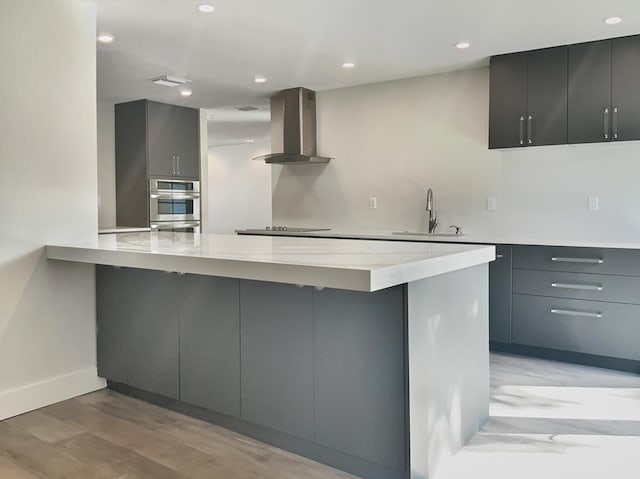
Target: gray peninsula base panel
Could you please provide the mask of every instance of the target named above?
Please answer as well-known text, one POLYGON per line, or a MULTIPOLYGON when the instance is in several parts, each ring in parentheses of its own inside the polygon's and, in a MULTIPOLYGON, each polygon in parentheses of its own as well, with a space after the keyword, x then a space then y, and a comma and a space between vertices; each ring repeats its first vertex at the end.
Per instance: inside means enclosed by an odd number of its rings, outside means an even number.
POLYGON ((363 477, 375 479, 432 478, 440 462, 454 453, 479 430, 488 417, 489 380, 488 361, 488 265, 484 264, 369 293, 208 276, 172 273, 97 265, 98 370, 113 389, 204 419, 363 477))

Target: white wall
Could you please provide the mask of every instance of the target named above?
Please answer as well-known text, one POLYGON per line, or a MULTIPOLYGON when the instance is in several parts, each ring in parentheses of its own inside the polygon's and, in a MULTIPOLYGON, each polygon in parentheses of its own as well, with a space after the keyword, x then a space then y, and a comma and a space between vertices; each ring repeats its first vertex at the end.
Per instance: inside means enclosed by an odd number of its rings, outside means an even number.
POLYGON ((271 165, 251 159, 257 156, 269 153, 270 142, 263 142, 210 148, 208 162, 208 217, 204 232, 209 233, 233 233, 235 229, 252 228, 263 228, 271 223, 271 165))
POLYGON ((98 194, 99 198, 98 211, 98 225, 102 228, 109 228, 116 225, 116 208, 115 167, 115 115, 114 104, 97 101, 97 147, 98 181, 98 194))
POLYGON ((499 151, 488 151, 488 68, 319 92, 317 104, 319 154, 336 157, 329 165, 273 167, 273 223, 299 226, 324 226, 376 230, 426 230, 425 203, 426 188, 432 187, 440 220, 439 231, 446 231, 450 224, 461 224, 465 232, 512 238, 559 240, 565 239, 635 241, 640 237, 640 194, 636 184, 640 174, 640 143, 630 143, 544 147, 499 151), (600 212, 587 212, 587 195, 600 196, 600 212), (486 211, 486 196, 497 196, 498 211, 486 211), (369 210, 369 196, 377 196, 378 210, 369 210))
POLYGON ((42 245, 49 242, 92 239, 97 229, 95 23, 96 7, 94 1, 42 0, 18 1, 0 0, 0 55, 3 71, 14 73, 0 76, 0 165, 0 204, 4 205, 0 239, 0 419, 103 387, 96 374, 94 268, 90 265, 50 262, 44 258, 42 245))

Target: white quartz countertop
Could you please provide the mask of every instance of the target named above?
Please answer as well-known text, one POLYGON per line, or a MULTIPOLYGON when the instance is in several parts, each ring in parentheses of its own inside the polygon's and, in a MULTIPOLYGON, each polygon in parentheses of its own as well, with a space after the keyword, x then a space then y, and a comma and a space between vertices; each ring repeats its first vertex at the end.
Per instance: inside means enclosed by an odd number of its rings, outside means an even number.
POLYGON ((125 233, 150 232, 152 228, 148 227, 139 227, 117 226, 113 226, 111 227, 103 227, 98 229, 98 234, 104 234, 125 233))
POLYGON ((395 234, 391 231, 377 231, 332 229, 322 231, 308 232, 268 231, 261 232, 253 230, 250 234, 275 236, 300 237, 331 238, 398 241, 413 242, 427 242, 473 244, 506 244, 556 246, 629 249, 640 249, 640 237, 638 242, 619 240, 582 240, 573 238, 553 237, 539 238, 531 237, 488 235, 483 234, 465 233, 461 235, 446 235, 438 236, 395 234))
POLYGON ((86 243, 47 245, 46 250, 49 259, 227 277, 371 292, 393 286, 489 262, 495 259, 495 247, 491 246, 314 238, 221 235, 162 232, 148 233, 128 233, 97 235, 95 240, 86 243))

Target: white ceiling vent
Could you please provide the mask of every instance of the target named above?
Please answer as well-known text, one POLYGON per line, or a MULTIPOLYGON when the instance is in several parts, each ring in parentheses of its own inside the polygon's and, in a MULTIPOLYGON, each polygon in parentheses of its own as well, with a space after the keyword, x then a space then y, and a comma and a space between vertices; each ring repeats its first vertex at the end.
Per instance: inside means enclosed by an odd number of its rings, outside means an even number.
POLYGON ((165 75, 159 77, 150 79, 153 83, 169 87, 173 87, 186 84, 191 83, 191 80, 181 78, 172 76, 165 75))

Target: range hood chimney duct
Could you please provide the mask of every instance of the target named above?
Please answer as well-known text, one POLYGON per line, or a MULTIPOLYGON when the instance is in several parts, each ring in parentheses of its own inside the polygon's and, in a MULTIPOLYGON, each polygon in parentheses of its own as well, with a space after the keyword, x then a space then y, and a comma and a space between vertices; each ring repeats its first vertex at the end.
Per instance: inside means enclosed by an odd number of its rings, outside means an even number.
POLYGON ((303 88, 291 88, 279 92, 273 95, 270 100, 271 112, 271 150, 276 152, 254 158, 254 160, 263 160, 269 164, 309 164, 328 163, 332 158, 317 156, 316 133, 316 92, 303 88))

